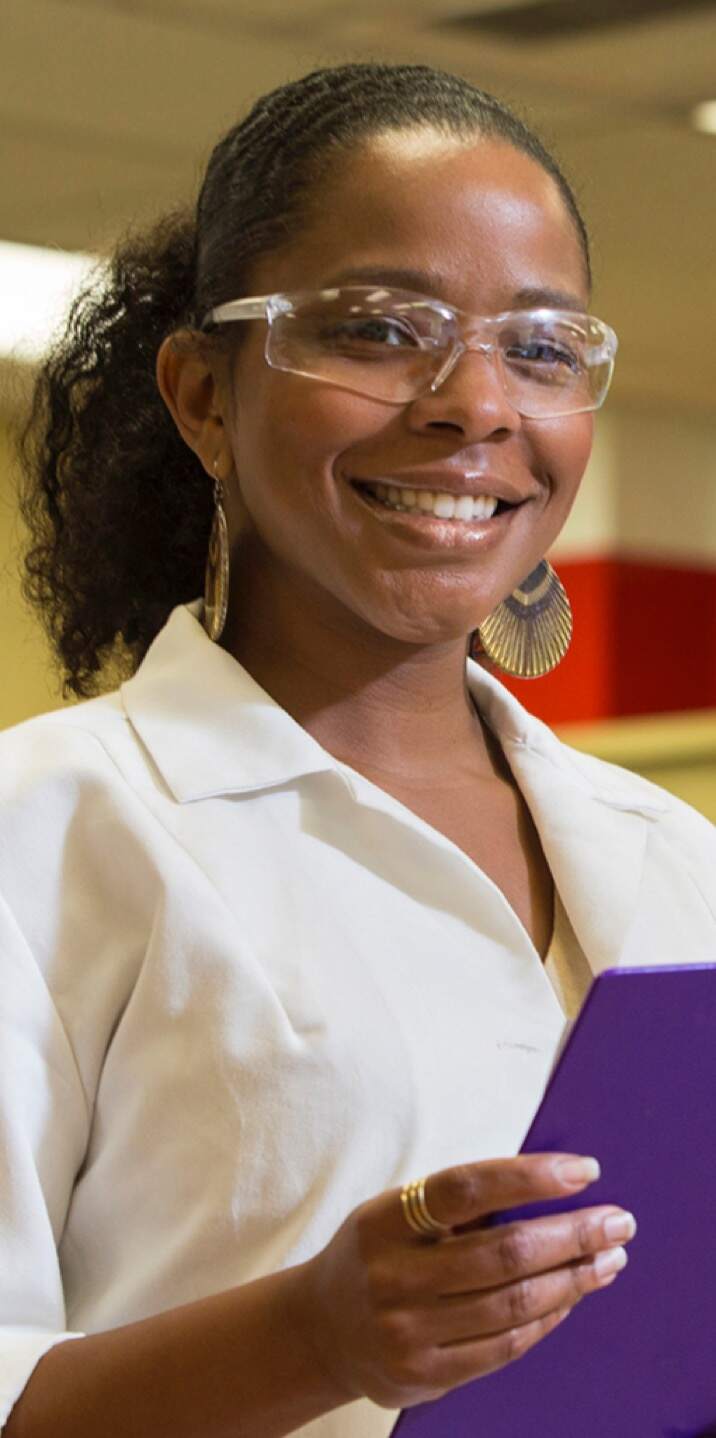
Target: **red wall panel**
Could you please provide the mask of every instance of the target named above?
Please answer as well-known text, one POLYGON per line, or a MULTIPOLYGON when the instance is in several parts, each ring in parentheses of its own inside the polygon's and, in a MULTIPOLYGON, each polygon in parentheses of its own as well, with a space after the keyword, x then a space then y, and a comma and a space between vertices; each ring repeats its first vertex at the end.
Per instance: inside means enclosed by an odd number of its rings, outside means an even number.
POLYGON ((555 566, 569 594, 574 616, 574 637, 567 656, 552 674, 533 681, 504 679, 509 687, 532 712, 551 724, 577 722, 628 715, 716 707, 716 568, 658 563, 642 558, 593 557, 571 561, 558 561, 555 566))

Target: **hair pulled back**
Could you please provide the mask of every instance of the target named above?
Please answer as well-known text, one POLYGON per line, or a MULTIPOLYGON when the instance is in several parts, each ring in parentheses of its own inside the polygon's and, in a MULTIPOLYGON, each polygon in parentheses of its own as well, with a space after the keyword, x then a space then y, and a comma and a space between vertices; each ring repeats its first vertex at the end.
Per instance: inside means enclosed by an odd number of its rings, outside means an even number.
MULTIPOLYGON (((290 242, 310 214, 311 202, 336 157, 375 133, 425 123, 461 140, 477 134, 502 139, 534 158, 556 181, 574 223, 589 273, 589 241, 573 192, 552 156, 525 124, 497 99, 457 76, 427 66, 356 63, 316 70, 267 94, 219 141, 210 158, 195 212, 175 211, 142 235, 130 234, 74 303, 66 328, 37 375, 31 411, 19 444, 24 477, 22 511, 32 539, 25 560, 24 594, 39 610, 64 672, 65 692, 84 697, 96 691, 106 661, 120 657, 126 670, 134 670, 174 606, 201 594, 212 511, 212 486, 200 463, 181 438, 161 398, 155 379, 156 354, 164 338, 180 329, 199 330, 209 309, 246 293, 252 261, 290 242)), ((242 340, 232 327, 201 342, 238 345, 242 340)))

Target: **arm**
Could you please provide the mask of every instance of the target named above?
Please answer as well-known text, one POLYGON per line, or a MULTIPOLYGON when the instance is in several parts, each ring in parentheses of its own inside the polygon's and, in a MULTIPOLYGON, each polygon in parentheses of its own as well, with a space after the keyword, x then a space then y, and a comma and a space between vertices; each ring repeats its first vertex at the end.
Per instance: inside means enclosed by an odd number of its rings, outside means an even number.
POLYGON ((449 1169, 431 1177, 429 1211, 455 1231, 438 1241, 413 1234, 405 1222, 397 1190, 377 1196, 350 1214, 329 1244, 307 1263, 221 1294, 106 1333, 58 1345, 41 1360, 11 1416, 5 1438, 56 1438, 58 1427, 78 1438, 234 1438, 283 1438, 320 1415, 363 1396, 388 1409, 419 1403, 516 1360, 567 1316, 576 1301, 612 1282, 627 1256, 613 1244, 629 1237, 629 1220, 611 1205, 489 1228, 479 1222, 497 1209, 584 1189, 589 1176, 563 1177, 554 1155, 529 1155, 449 1169), (611 1233, 604 1223, 622 1219, 622 1233, 611 1233))
POLYGON ((342 1400, 300 1338, 304 1320, 298 1303, 300 1267, 87 1338, 68 1334, 57 1245, 64 1226, 76 1176, 85 1155, 89 1128, 89 1107, 69 1043, 46 986, 12 914, 0 898, 0 950, 3 980, 0 989, 0 1421, 3 1438, 48 1438, 71 1433, 74 1438, 185 1438, 218 1438, 239 1432, 273 1438, 293 1431, 342 1400))
POLYGON ((295 1268, 113 1330, 56 1345, 41 1359, 3 1429, 4 1438, 57 1438, 58 1432, 84 1438, 195 1438, 198 1433, 210 1438, 250 1438, 282 1438, 347 1399, 322 1369, 309 1340, 302 1268, 295 1268))

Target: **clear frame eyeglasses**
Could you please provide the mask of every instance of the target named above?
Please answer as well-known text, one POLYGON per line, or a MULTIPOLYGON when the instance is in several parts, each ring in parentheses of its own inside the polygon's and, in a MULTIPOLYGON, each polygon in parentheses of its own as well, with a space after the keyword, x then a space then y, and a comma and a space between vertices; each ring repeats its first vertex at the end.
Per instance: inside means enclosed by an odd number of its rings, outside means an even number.
POLYGON ((394 404, 403 404, 438 389, 466 350, 480 351, 492 358, 510 405, 524 418, 547 419, 595 410, 603 403, 611 381, 618 342, 614 331, 600 320, 580 312, 547 308, 517 309, 486 317, 472 315, 436 299, 401 289, 363 285, 242 298, 217 306, 205 317, 202 327, 262 318, 269 322, 264 355, 269 366, 394 404))

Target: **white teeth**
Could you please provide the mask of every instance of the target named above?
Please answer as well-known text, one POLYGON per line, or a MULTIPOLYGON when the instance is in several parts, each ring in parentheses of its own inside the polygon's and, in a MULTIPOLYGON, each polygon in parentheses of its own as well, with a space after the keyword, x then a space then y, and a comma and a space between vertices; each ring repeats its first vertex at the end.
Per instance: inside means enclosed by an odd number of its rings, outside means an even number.
POLYGON ((491 517, 495 510, 498 502, 495 498, 488 496, 480 496, 473 500, 473 518, 487 518, 491 517))
POLYGON ((436 517, 450 519, 454 517, 456 505, 455 497, 444 494, 438 494, 433 505, 433 512, 436 517))
POLYGON ((465 495, 458 498, 455 504, 455 517, 459 519, 471 519, 473 516, 473 508, 475 502, 471 496, 465 495))
POLYGON ((386 506, 400 510, 430 513, 439 518, 465 520, 491 518, 498 505, 497 497, 486 495, 473 496, 467 495, 457 496, 443 492, 405 489, 382 482, 377 482, 364 487, 386 506))

